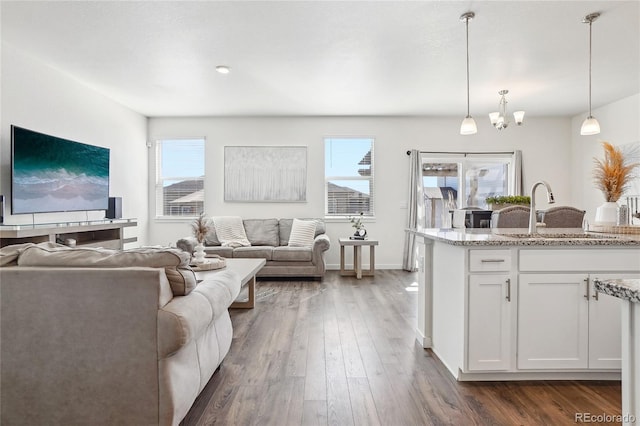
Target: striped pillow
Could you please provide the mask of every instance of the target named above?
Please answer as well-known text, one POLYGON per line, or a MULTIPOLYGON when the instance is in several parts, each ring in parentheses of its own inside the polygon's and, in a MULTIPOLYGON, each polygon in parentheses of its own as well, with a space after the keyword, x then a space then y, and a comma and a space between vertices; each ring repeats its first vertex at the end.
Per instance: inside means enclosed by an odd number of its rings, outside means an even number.
POLYGON ((313 244, 315 236, 316 222, 313 220, 304 220, 294 219, 292 225, 288 246, 293 247, 311 247, 313 244))

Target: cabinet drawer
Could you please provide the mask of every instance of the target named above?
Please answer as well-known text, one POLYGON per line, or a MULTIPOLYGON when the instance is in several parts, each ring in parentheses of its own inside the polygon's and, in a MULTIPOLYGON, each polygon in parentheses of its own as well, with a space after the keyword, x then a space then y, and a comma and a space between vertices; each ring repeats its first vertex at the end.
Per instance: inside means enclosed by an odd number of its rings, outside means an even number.
POLYGON ((615 248, 599 249, 542 249, 520 250, 519 261, 519 271, 543 272, 556 271, 578 271, 601 272, 610 271, 614 272, 629 271, 635 272, 640 270, 640 259, 637 248, 625 249, 615 248))
POLYGON ((472 272, 495 271, 510 271, 511 267, 511 250, 470 250, 469 255, 469 271, 472 272))

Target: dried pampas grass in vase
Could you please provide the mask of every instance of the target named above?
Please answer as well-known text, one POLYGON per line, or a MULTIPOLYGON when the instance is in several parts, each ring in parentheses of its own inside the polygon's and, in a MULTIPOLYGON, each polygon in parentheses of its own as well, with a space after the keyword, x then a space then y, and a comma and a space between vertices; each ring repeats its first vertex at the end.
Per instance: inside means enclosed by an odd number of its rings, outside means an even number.
POLYGON ((204 263, 205 259, 204 242, 206 237, 210 230, 210 220, 207 218, 205 213, 203 212, 193 221, 191 225, 192 231, 194 236, 198 242, 195 248, 194 257, 193 263, 197 264, 204 263))
POLYGON ((210 220, 207 218, 205 213, 203 212, 192 222, 191 226, 193 234, 199 243, 204 243, 206 236, 210 230, 210 220))
POLYGON ((594 164, 593 177, 596 188, 602 191, 606 202, 596 210, 596 223, 615 225, 617 220, 617 202, 624 193, 629 187, 633 179, 637 178, 636 171, 640 164, 632 160, 637 157, 637 147, 632 148, 626 152, 619 147, 615 146, 608 142, 602 142, 604 153, 604 158, 600 159, 594 158, 594 164))
POLYGON ((620 148, 615 146, 608 142, 602 142, 605 154, 603 160, 594 158, 594 166, 593 176, 596 187, 602 191, 607 202, 617 202, 619 199, 628 188, 631 182, 636 176, 635 171, 640 163, 630 161, 634 156, 632 152, 625 153, 620 148))

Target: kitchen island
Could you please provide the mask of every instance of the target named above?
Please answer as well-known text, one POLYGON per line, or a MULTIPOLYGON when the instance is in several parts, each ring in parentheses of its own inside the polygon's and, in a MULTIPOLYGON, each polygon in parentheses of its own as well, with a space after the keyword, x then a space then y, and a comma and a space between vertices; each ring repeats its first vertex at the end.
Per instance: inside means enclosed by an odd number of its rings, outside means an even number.
POLYGON ((621 362, 620 299, 595 292, 594 279, 640 278, 640 235, 620 235, 585 233, 578 229, 559 229, 555 228, 531 235, 524 229, 425 229, 411 230, 418 238, 419 293, 417 339, 421 346, 432 349, 457 380, 609 379, 620 379, 621 362))
POLYGON ((595 280, 596 291, 621 299, 622 307, 621 325, 622 331, 622 413, 624 425, 633 424, 640 419, 640 279, 623 279, 619 280, 595 280))

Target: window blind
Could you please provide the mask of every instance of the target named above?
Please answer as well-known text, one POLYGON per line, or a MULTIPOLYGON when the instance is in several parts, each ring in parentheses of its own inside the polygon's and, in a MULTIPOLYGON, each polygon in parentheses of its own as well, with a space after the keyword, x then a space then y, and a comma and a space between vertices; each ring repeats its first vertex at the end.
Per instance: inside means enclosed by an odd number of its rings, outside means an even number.
POLYGON ((172 139, 156 141, 156 216, 196 216, 204 211, 204 181, 205 174, 204 163, 205 139, 172 139))
POLYGON ((325 215, 338 217, 355 215, 361 212, 366 216, 374 216, 375 195, 374 174, 374 140, 370 138, 327 138, 325 142, 325 215))

